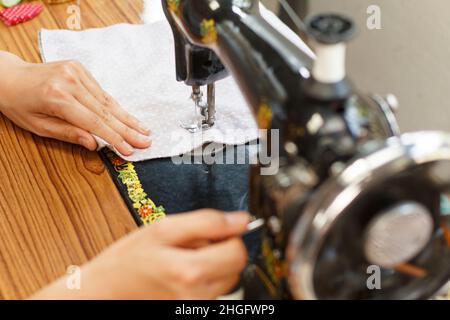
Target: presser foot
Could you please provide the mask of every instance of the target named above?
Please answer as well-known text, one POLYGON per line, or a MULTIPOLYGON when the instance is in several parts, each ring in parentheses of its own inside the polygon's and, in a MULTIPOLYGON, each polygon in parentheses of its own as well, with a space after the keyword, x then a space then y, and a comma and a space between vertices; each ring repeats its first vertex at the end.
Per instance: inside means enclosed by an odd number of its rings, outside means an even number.
POLYGON ((187 123, 181 123, 181 127, 191 133, 195 133, 211 129, 215 123, 215 115, 216 111, 215 106, 215 84, 211 84, 207 86, 207 100, 206 104, 203 100, 203 93, 201 90, 200 86, 193 86, 192 89, 191 99, 194 101, 194 106, 195 110, 194 117, 192 121, 187 123))

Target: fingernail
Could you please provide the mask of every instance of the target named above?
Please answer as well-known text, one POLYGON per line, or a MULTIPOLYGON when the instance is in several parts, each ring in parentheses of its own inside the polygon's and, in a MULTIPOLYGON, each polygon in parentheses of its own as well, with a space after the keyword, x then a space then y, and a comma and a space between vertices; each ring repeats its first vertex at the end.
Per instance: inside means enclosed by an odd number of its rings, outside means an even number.
POLYGON ((146 134, 149 135, 151 132, 149 128, 141 122, 139 122, 138 126, 141 131, 146 134))
POLYGON ((80 142, 78 143, 87 149, 91 150, 90 144, 90 140, 84 137, 80 137, 78 141, 80 142))
POLYGON ((243 225, 248 223, 249 221, 249 215, 245 213, 240 212, 238 213, 232 213, 226 214, 226 217, 228 224, 233 225, 243 225))
POLYGON ((122 149, 127 153, 125 154, 130 154, 134 153, 134 151, 133 147, 126 142, 124 140, 121 144, 122 149))
POLYGON ((151 142, 151 138, 150 140, 149 136, 147 136, 139 134, 138 137, 138 139, 142 142, 146 143, 150 143, 151 142))

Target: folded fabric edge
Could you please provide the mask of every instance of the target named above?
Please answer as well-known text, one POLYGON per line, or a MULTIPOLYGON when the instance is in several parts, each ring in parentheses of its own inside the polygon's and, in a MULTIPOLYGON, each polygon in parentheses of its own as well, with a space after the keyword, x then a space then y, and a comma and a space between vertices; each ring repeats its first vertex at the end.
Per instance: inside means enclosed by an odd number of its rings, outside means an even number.
MULTIPOLYGON (((110 150, 119 156, 124 160, 136 163, 152 160, 169 158, 182 157, 185 155, 191 154, 193 153, 198 155, 199 150, 204 146, 199 146, 194 148, 188 147, 182 151, 178 153, 172 153, 168 155, 162 156, 156 156, 151 158, 139 159, 134 156, 125 156, 121 154, 111 145, 107 144, 97 150, 100 151, 105 148, 110 150)), ((248 144, 254 142, 258 140, 257 138, 253 139, 249 139, 247 142, 232 144, 213 141, 205 142, 205 144, 213 144, 227 146, 239 146, 248 144)), ((216 151, 220 151, 220 149, 213 149, 216 151)))
POLYGON ((41 59, 43 63, 47 63, 47 59, 46 59, 44 47, 42 39, 42 33, 48 30, 46 29, 42 29, 38 31, 38 44, 40 52, 41 59))

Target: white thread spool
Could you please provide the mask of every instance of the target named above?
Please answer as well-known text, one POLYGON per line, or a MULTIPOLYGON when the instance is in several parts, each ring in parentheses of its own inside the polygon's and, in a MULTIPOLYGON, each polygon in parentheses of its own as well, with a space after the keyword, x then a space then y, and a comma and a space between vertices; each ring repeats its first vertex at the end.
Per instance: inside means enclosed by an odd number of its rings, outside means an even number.
POLYGON ((342 43, 335 44, 329 45, 331 44, 315 43, 316 60, 313 67, 312 73, 314 78, 319 82, 328 84, 331 83, 337 83, 343 80, 346 76, 346 44, 342 43))

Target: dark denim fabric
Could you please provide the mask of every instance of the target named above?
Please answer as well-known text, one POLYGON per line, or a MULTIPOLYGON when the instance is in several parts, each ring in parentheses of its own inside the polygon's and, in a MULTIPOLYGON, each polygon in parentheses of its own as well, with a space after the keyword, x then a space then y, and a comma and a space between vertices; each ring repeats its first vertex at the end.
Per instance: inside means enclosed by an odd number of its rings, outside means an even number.
MULTIPOLYGON (((248 184, 250 165, 246 164, 219 164, 207 165, 197 158, 197 164, 185 164, 177 165, 170 159, 159 159, 135 164, 136 170, 142 182, 144 189, 152 200, 158 205, 163 205, 168 214, 176 214, 204 208, 211 208, 224 211, 248 210, 248 184)), ((259 234, 253 234, 245 237, 244 239, 249 251, 250 261, 256 255, 259 247, 259 234)), ((248 161, 248 148, 234 148, 235 153, 246 152, 245 157, 248 161)))
POLYGON ((213 165, 199 164, 188 164, 176 165, 169 159, 160 159, 142 163, 136 163, 135 166, 144 188, 152 200, 158 205, 163 205, 169 214, 180 213, 194 210, 202 208, 212 208, 224 211, 247 210, 248 180, 249 167, 246 165, 233 165, 217 164, 213 165))

